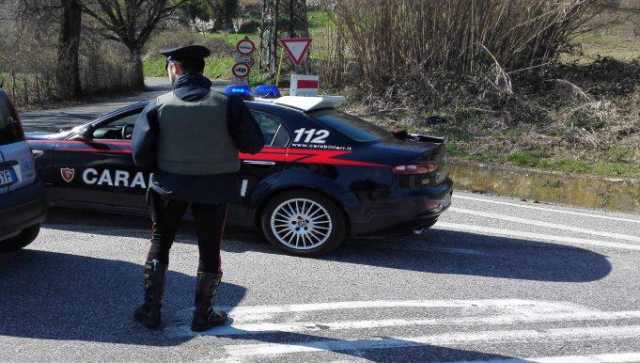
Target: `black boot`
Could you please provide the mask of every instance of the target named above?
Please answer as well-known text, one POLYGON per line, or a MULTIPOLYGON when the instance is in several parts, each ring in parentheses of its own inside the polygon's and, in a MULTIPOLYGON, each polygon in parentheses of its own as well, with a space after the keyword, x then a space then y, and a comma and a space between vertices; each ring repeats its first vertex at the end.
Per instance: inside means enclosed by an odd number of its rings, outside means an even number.
POLYGON ((195 310, 193 315, 192 330, 196 332, 200 332, 205 331, 213 327, 224 325, 227 319, 226 313, 219 311, 213 309, 216 292, 221 280, 222 274, 218 273, 214 273, 198 272, 195 299, 195 310))
POLYGON ((168 266, 163 264, 156 260, 146 261, 144 268, 144 290, 145 288, 144 304, 137 308, 134 313, 134 318, 145 326, 150 329, 156 329, 160 327, 161 323, 161 306, 164 289, 166 271, 168 266))

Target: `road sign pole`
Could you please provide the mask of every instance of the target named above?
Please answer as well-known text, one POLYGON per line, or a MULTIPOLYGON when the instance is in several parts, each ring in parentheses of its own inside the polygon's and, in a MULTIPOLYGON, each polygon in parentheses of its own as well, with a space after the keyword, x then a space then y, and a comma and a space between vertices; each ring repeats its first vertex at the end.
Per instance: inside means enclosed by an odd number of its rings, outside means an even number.
POLYGON ((285 51, 284 48, 281 52, 277 73, 275 86, 278 87, 279 82, 281 73, 282 65, 285 51))

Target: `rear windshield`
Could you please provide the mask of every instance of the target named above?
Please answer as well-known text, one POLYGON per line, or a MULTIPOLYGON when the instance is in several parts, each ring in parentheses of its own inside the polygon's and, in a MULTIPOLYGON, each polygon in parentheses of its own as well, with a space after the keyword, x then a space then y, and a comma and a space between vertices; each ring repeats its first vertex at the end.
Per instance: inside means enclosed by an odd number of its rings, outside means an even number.
POLYGON ((22 132, 19 125, 16 120, 11 117, 9 110, 11 106, 8 105, 8 98, 0 90, 0 104, 0 114, 0 145, 4 145, 14 143, 22 140, 22 132))
POLYGON ((371 142, 393 138, 392 136, 388 131, 383 128, 361 119, 335 110, 322 110, 310 114, 313 118, 332 128, 351 139, 357 142, 371 142))

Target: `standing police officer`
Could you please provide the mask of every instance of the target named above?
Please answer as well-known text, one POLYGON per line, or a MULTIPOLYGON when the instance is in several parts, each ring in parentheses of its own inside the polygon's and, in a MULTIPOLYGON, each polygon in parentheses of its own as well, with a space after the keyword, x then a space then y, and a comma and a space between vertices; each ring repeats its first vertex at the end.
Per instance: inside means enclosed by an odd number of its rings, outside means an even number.
POLYGON ((161 326, 161 305, 170 249, 183 216, 189 206, 194 217, 199 249, 199 259, 192 330, 203 331, 226 322, 226 314, 213 309, 215 295, 222 276, 220 252, 227 210, 227 203, 240 200, 240 187, 238 173, 240 166, 238 152, 257 153, 265 146, 262 132, 241 98, 237 96, 227 96, 211 90, 212 82, 203 76, 204 60, 210 53, 207 48, 200 46, 188 46, 160 51, 167 59, 167 70, 174 91, 161 96, 147 106, 137 120, 132 138, 133 156, 136 165, 154 172, 148 194, 152 223, 151 245, 144 268, 145 303, 135 311, 134 318, 152 330, 161 326))

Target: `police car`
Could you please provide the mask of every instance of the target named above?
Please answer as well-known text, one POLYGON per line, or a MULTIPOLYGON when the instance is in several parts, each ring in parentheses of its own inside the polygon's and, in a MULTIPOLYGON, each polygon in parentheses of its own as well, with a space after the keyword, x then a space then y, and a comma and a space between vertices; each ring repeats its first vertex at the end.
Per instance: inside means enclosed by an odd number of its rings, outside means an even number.
MULTIPOLYGON (((343 97, 300 97, 286 96, 275 99, 254 99, 246 102, 261 128, 265 138, 265 147, 258 155, 241 154, 241 189, 242 203, 230 206, 229 225, 247 228, 258 227, 271 243, 292 254, 309 256, 323 254, 339 246, 346 237, 402 231, 409 232, 431 227, 451 203, 452 183, 448 176, 445 139, 422 135, 394 134, 356 117, 340 112, 335 108, 345 101, 343 97)), ((31 135, 30 146, 43 154, 37 161, 37 168, 48 189, 48 195, 53 206, 103 210, 121 213, 146 214, 145 195, 150 175, 136 168, 132 162, 130 140, 136 119, 147 103, 141 102, 122 108, 83 125, 54 134, 31 135)))

